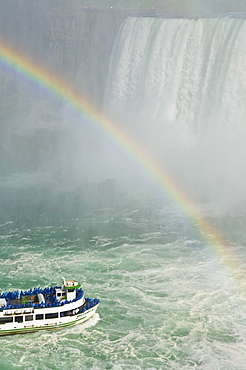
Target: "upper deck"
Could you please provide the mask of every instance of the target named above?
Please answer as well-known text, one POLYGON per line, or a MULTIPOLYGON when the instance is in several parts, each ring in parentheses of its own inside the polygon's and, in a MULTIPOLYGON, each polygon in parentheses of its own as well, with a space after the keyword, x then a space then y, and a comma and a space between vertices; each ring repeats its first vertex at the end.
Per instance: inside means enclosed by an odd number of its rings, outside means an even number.
POLYGON ((27 291, 23 291, 5 292, 0 295, 0 311, 21 309, 34 308, 46 308, 59 307, 69 303, 75 302, 80 300, 84 297, 84 293, 82 289, 76 287, 80 287, 80 283, 73 281, 72 285, 70 281, 62 286, 46 287, 43 289, 39 287, 27 291))

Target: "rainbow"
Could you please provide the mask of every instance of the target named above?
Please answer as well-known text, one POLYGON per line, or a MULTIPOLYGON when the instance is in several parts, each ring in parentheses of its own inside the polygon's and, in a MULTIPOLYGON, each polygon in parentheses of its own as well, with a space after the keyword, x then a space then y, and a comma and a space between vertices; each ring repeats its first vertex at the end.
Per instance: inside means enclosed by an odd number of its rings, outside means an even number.
POLYGON ((229 248, 229 244, 217 230, 213 226, 206 217, 202 215, 197 206, 182 190, 164 166, 157 161, 143 146, 120 125, 102 112, 94 105, 82 94, 77 92, 73 87, 63 80, 57 77, 30 59, 22 55, 11 48, 7 44, 0 40, 0 63, 12 68, 19 73, 47 90, 64 101, 69 103, 78 111, 89 119, 89 122, 120 147, 126 155, 152 177, 159 186, 163 190, 174 200, 190 220, 193 226, 202 237, 205 240, 210 244, 214 251, 234 273, 241 281, 244 276, 244 272, 240 269, 240 262, 229 248))

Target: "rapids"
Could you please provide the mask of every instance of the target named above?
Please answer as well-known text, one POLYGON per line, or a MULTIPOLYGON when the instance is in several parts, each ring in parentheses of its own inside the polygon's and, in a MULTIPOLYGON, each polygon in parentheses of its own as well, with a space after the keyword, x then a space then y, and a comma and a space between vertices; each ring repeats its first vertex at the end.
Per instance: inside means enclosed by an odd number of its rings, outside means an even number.
MULTIPOLYGON (((221 257, 215 254, 212 247, 197 237, 188 221, 174 208, 154 209, 153 205, 132 199, 132 205, 126 204, 119 209, 100 209, 86 215, 85 219, 73 219, 63 225, 19 227, 13 222, 1 225, 1 289, 25 289, 31 286, 45 286, 51 282, 59 283, 62 276, 79 278, 88 295, 100 297, 101 301, 96 316, 85 324, 57 331, 1 337, 0 344, 2 369, 67 369, 73 364, 73 369, 193 369, 244 369, 246 357, 245 336, 246 302, 244 277, 239 277, 237 268, 227 269, 223 262, 232 255, 241 261, 241 267, 245 269, 246 252, 245 245, 235 238, 221 257)), ((228 217, 214 218, 213 225, 236 232, 237 219, 231 218, 228 226, 228 217)))

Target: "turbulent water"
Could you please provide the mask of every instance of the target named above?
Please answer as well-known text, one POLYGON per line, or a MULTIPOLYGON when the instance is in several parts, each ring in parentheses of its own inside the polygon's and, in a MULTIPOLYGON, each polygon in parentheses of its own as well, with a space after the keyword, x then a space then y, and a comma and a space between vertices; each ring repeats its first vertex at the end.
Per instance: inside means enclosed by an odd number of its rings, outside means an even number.
MULTIPOLYGON (((68 369, 72 366, 76 369, 209 369, 244 369, 246 357, 245 337, 246 303, 245 292, 236 284, 237 269, 226 270, 222 260, 227 258, 227 250, 222 257, 216 255, 212 247, 197 237, 188 222, 177 210, 170 208, 155 208, 142 200, 133 199, 121 209, 100 209, 85 215, 84 220, 75 219, 63 225, 42 227, 17 227, 14 221, 1 225, 1 289, 24 289, 30 286, 44 286, 53 282, 58 284, 62 276, 79 278, 87 295, 100 298, 101 302, 96 316, 85 324, 58 331, 28 334, 0 338, 1 369, 68 369)), ((229 247, 245 268, 246 254, 245 246, 233 243, 229 247)), ((237 224, 237 220, 230 219, 230 231, 237 224)), ((226 222, 222 216, 220 226, 226 222)))
POLYGON ((156 188, 156 179, 150 177, 145 168, 140 169, 115 148, 104 142, 95 130, 91 132, 88 119, 85 123, 71 108, 57 103, 53 112, 49 104, 42 103, 22 124, 28 127, 19 135, 19 127, 4 148, 11 158, 7 158, 1 179, 0 246, 0 291, 22 289, 60 283, 61 277, 79 279, 87 296, 101 299, 97 314, 85 324, 57 331, 0 337, 0 369, 79 369, 204 369, 208 370, 245 369, 246 357, 246 300, 245 279, 246 257, 245 230, 245 152, 246 82, 244 74, 245 64, 245 20, 227 18, 190 20, 185 19, 138 18, 132 17, 125 20, 116 36, 110 62, 107 83, 104 92, 104 109, 120 122, 162 163, 167 167, 176 180, 181 193, 188 194, 201 202, 201 210, 216 236, 222 234, 226 242, 222 247, 211 244, 208 232, 192 218, 187 218, 186 209, 168 196, 167 189, 156 188), (107 179, 116 177, 118 181, 108 180, 99 184, 82 184, 82 180, 98 172, 107 179), (124 184, 136 183, 140 186, 135 192, 124 191, 124 184))

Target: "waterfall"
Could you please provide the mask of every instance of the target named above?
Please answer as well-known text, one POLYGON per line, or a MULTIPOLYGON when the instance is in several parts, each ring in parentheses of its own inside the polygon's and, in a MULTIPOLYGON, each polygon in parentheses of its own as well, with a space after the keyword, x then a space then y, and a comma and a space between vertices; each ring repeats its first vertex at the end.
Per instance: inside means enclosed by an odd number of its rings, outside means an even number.
POLYGON ((245 38, 246 24, 245 20, 228 18, 191 20, 184 19, 140 18, 128 18, 122 26, 117 38, 111 60, 110 72, 108 82, 108 98, 110 108, 116 107, 118 111, 125 112, 125 106, 133 105, 138 109, 142 107, 148 107, 150 117, 175 121, 181 121, 197 130, 203 130, 204 120, 208 124, 212 121, 234 124, 245 118, 244 100, 246 89, 246 82, 244 77, 245 53, 246 42, 245 38))
POLYGON ((245 72, 246 58, 246 21, 242 19, 223 18, 191 19, 168 19, 149 17, 129 17, 123 23, 116 38, 110 64, 105 97, 105 107, 111 114, 121 118, 128 127, 144 144, 170 167, 181 183, 194 193, 198 192, 204 197, 219 198, 223 193, 223 199, 245 197, 246 167, 246 152, 245 148, 246 128, 245 122, 246 116, 246 76, 245 72))

